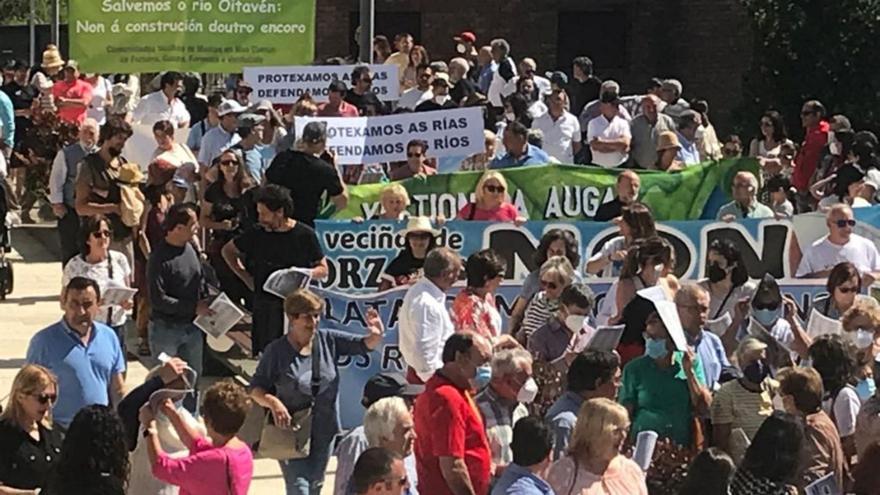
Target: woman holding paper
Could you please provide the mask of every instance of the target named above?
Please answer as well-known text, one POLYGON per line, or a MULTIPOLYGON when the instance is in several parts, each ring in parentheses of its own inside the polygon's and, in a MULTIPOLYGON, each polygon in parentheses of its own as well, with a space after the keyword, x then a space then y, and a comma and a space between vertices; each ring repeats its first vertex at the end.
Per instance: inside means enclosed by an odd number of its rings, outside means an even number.
POLYGON ((858 301, 870 304, 877 305, 876 300, 869 296, 860 294, 862 286, 862 277, 857 267, 849 262, 841 262, 833 267, 828 277, 826 285, 828 293, 813 299, 812 308, 828 318, 838 320, 858 301))
POLYGON ((557 494, 599 495, 648 495, 645 476, 641 468, 632 460, 621 454, 621 450, 626 439, 630 424, 628 412, 624 407, 606 398, 594 398, 584 403, 579 412, 567 455, 550 466, 546 480, 557 494))
POLYGON ((104 303, 95 320, 114 328, 124 351, 125 350, 124 327, 129 318, 129 312, 133 306, 132 298, 135 292, 131 287, 131 268, 124 253, 109 250, 112 233, 109 221, 102 214, 83 218, 81 233, 83 238, 80 255, 71 259, 63 269, 62 286, 64 288, 73 277, 84 277, 94 280, 98 283, 104 303))

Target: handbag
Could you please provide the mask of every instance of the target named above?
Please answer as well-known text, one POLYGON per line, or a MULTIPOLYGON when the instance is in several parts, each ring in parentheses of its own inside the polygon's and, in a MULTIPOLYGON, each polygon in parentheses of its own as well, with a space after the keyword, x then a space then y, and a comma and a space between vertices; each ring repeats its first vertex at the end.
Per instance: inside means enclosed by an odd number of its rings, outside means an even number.
POLYGON ((320 340, 316 333, 313 338, 311 390, 312 394, 312 400, 309 406, 291 413, 290 428, 283 428, 274 424, 274 419, 271 411, 267 410, 257 451, 260 457, 281 460, 301 459, 309 456, 314 404, 319 391, 320 381, 320 340))

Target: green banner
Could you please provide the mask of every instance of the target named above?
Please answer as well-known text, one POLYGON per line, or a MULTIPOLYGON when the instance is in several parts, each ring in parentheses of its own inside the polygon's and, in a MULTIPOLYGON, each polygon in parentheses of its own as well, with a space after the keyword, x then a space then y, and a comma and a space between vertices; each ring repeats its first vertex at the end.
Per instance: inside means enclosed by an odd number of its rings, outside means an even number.
POLYGON ((314 53, 315 0, 70 0, 69 31, 71 57, 79 62, 84 72, 155 72, 171 70, 202 72, 240 72, 244 66, 301 65, 313 63, 314 53))
MULTIPOLYGON (((613 199, 615 181, 620 169, 611 170, 591 166, 550 165, 501 170, 508 183, 512 202, 528 211, 530 220, 572 219, 579 220, 592 218, 601 203, 613 199)), ((740 170, 758 171, 755 159, 739 159, 692 166, 680 172, 637 171, 641 179, 640 200, 650 206, 657 221, 700 219, 711 195, 720 186, 723 198, 729 198, 733 175, 740 170)), ((453 218, 459 209, 470 201, 481 172, 464 172, 408 179, 400 182, 409 193, 413 203, 409 209, 412 214, 453 218)), ((368 218, 379 211, 379 195, 385 184, 349 186, 349 201, 346 209, 333 214, 327 210, 325 216, 341 219, 359 217, 368 218)))

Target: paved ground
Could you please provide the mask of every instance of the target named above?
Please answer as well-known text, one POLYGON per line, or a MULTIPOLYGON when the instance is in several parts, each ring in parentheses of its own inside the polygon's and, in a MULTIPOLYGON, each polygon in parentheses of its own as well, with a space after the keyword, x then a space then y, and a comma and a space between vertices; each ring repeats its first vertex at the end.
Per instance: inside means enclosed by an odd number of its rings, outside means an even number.
MULTIPOLYGON (((50 232, 33 230, 52 228, 45 225, 17 229, 13 233, 13 245, 15 250, 11 255, 15 272, 15 289, 6 301, 0 302, 0 396, 4 405, 14 377, 23 362, 29 340, 38 330, 60 319, 58 296, 60 290, 61 264, 47 246, 45 242, 50 232)), ((255 464, 255 470, 250 493, 256 495, 279 495, 284 493, 283 481, 277 463, 270 460, 258 460, 255 464)), ((147 370, 139 361, 129 362, 128 384, 130 389, 144 380, 147 370)), ((328 467, 328 478, 322 495, 332 494, 335 457, 328 467)), ((212 377, 205 377, 203 384, 212 382, 212 377)))

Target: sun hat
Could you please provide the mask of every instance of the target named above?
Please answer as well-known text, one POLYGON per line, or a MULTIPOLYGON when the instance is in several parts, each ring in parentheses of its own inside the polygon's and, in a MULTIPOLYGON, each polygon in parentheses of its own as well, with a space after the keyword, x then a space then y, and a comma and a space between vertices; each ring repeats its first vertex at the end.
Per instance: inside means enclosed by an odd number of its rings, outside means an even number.
POLYGON ((434 229, 429 218, 422 216, 417 216, 408 218, 407 226, 399 234, 404 237, 411 233, 422 232, 426 232, 436 236, 440 234, 440 230, 434 229))
POLYGON ((668 149, 675 148, 681 148, 680 143, 677 136, 675 132, 670 131, 666 131, 659 134, 657 140, 657 146, 656 150, 659 152, 664 151, 668 149))
POLYGON ((62 67, 65 63, 61 56, 57 46, 50 44, 46 48, 42 56, 42 62, 41 66, 45 68, 62 67))

